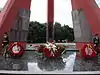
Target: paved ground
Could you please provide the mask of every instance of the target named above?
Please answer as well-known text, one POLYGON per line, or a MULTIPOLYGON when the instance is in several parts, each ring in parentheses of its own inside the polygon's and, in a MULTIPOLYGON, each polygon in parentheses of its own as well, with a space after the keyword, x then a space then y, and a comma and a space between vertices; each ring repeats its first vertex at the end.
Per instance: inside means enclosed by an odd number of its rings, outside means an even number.
POLYGON ((97 58, 90 60, 86 60, 79 57, 76 57, 76 52, 71 52, 71 51, 66 53, 66 54, 61 57, 63 58, 51 59, 46 59, 40 56, 39 56, 33 52, 31 51, 27 51, 24 55, 23 57, 16 59, 9 58, 5 59, 4 57, 0 57, 0 70, 13 71, 11 70, 16 71, 26 71, 31 72, 36 74, 51 73, 69 73, 77 71, 79 72, 82 71, 100 71, 100 58, 99 58, 100 56, 97 57, 97 58))
POLYGON ((74 67, 74 71, 100 71, 100 54, 97 54, 99 55, 95 58, 91 59, 83 59, 79 57, 76 57, 74 67))

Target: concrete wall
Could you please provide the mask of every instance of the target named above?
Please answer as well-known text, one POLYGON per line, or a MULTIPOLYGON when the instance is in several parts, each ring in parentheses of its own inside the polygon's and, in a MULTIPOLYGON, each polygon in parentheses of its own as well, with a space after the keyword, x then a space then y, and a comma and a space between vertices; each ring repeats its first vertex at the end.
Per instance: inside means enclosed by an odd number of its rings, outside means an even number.
POLYGON ((73 22, 74 32, 76 42, 91 42, 92 40, 92 33, 91 29, 90 24, 89 24, 85 14, 83 10, 79 9, 81 10, 76 10, 72 11, 73 22))
POLYGON ((20 10, 14 24, 13 28, 10 30, 9 35, 9 40, 12 41, 17 41, 26 42, 27 40, 28 33, 29 23, 30 15, 30 11, 25 9, 20 9, 20 10))
POLYGON ((88 22, 90 24, 92 33, 93 35, 98 34, 100 35, 100 9, 97 5, 95 1, 96 0, 71 0, 72 6, 72 10, 74 11, 79 9, 83 9, 88 22))
MULTIPOLYGON (((29 11, 30 10, 31 0, 7 0, 7 2, 4 7, 2 11, 0 13, 0 43, 1 43, 3 39, 3 35, 6 31, 7 33, 12 27, 13 29, 13 25, 15 25, 14 22, 17 18, 18 17, 18 13, 20 10, 21 9, 25 9, 25 11, 28 10, 29 11)), ((25 28, 24 27, 24 29, 25 29, 25 28)))

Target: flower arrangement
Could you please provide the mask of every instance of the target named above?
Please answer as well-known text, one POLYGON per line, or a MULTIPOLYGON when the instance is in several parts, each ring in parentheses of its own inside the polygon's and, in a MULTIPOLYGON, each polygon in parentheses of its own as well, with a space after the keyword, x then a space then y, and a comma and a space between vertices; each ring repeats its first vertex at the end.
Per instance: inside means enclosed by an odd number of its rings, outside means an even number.
POLYGON ((91 44, 84 44, 81 50, 82 57, 87 58, 91 58, 96 57, 96 53, 98 52, 96 52, 91 44))
POLYGON ((47 43, 46 46, 47 50, 48 48, 51 53, 51 56, 55 56, 55 52, 58 51, 57 48, 57 46, 53 43, 47 43))
POLYGON ((21 43, 16 42, 11 44, 10 45, 8 48, 9 54, 13 57, 21 57, 22 56, 24 52, 24 48, 19 44, 21 43))
POLYGON ((61 55, 62 53, 65 49, 66 48, 62 45, 57 45, 53 42, 49 43, 51 42, 48 42, 44 45, 40 45, 38 52, 43 52, 43 54, 47 57, 51 57, 49 58, 53 57, 53 58, 61 55))

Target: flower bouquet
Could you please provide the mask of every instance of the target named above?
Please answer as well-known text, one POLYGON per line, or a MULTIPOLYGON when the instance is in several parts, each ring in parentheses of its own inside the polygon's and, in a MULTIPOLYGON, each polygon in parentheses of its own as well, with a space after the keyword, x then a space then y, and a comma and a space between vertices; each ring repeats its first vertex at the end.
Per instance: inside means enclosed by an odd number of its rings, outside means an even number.
POLYGON ((43 52, 43 55, 49 58, 53 58, 61 56, 62 52, 66 49, 65 48, 63 45, 56 45, 55 43, 51 43, 49 42, 44 45, 41 45, 39 48, 38 52, 43 52))
POLYGON ((96 53, 97 53, 94 49, 91 44, 84 44, 81 50, 81 53, 84 58, 92 58, 96 57, 96 53))
POLYGON ((13 57, 21 57, 22 56, 24 52, 24 48, 19 44, 21 43, 16 42, 12 44, 8 47, 8 51, 12 58, 13 57))

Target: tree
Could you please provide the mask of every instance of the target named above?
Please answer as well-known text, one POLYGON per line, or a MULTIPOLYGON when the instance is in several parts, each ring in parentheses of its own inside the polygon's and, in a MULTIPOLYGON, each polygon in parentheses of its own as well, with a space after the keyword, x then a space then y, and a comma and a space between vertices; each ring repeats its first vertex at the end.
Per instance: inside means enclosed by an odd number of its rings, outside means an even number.
POLYGON ((62 33, 64 38, 62 39, 68 39, 68 41, 72 42, 74 39, 74 33, 73 28, 69 27, 68 25, 64 25, 63 27, 62 25, 62 33))
MULTIPOLYGON (((29 27, 28 40, 29 43, 42 43, 46 42, 46 25, 48 24, 44 23, 40 23, 36 21, 35 22, 31 21, 33 22, 30 22, 29 27)), ((57 41, 60 40, 64 40, 69 39, 67 40, 72 42, 74 39, 74 33, 73 28, 72 28, 67 25, 62 26, 60 23, 56 22, 55 21, 54 27, 54 31, 55 35, 54 33, 55 38, 53 38, 57 41)))
POLYGON ((40 23, 36 21, 35 22, 31 21, 33 22, 30 22, 29 27, 28 40, 28 42, 34 43, 38 42, 36 43, 45 42, 47 41, 45 41, 46 33, 46 24, 44 23, 45 24, 40 24, 40 23))

